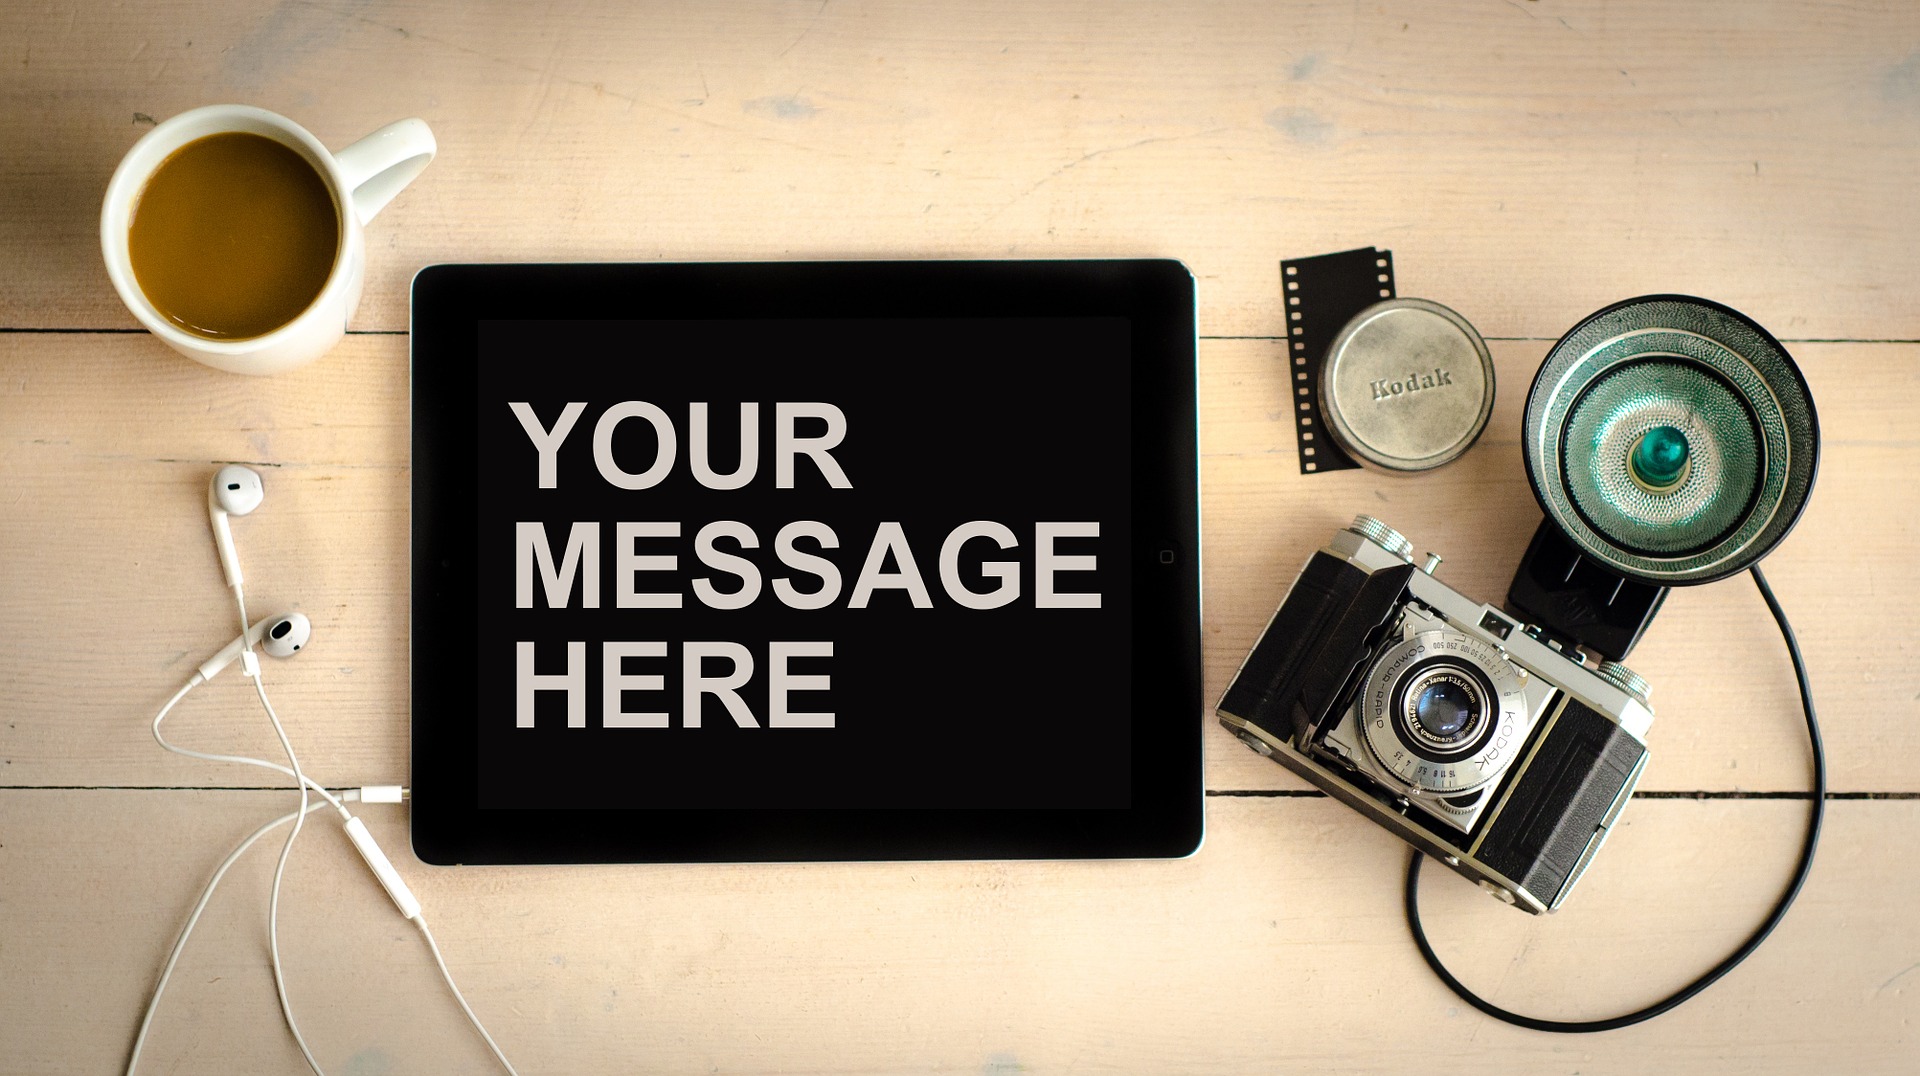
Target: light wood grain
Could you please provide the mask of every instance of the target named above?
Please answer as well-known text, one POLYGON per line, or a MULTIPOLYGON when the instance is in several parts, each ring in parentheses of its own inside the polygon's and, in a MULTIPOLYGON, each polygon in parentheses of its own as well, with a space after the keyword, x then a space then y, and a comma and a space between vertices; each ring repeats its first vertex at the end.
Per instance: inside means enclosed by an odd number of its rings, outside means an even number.
MULTIPOLYGON (((398 808, 366 808, 371 827, 398 859, 473 1006, 524 1073, 1372 1072, 1416 1070, 1435 1057, 1484 1073, 1906 1073, 1920 1041, 1920 924, 1896 898, 1920 852, 1920 803, 1834 803, 1822 863, 1790 918, 1749 964, 1676 1013, 1636 1029, 1568 1040, 1492 1025, 1451 997, 1421 966, 1399 914, 1404 847, 1330 800, 1213 799, 1203 851, 1179 862, 435 869, 411 861, 398 808)), ((159 964, 207 873, 237 838, 287 808, 288 793, 0 791, 0 895, 10 919, 38 924, 6 935, 0 1050, 6 1072, 107 1071, 120 1063, 159 964)), ((1806 804, 1774 801, 1636 802, 1573 901, 1554 917, 1528 918, 1443 871, 1424 878, 1429 932, 1457 973, 1498 1002, 1538 1015, 1597 1017, 1650 1001, 1694 976, 1744 938, 1788 874, 1806 804)), ((329 1072, 487 1072, 485 1053, 438 982, 421 941, 357 866, 334 824, 317 814, 291 865, 281 921, 292 996, 309 1040, 329 1072)), ((264 892, 279 841, 267 841, 242 865, 203 920, 161 1009, 147 1057, 156 1073, 292 1071, 301 1063, 278 1019, 265 953, 264 892)))
POLYGON ((96 219, 107 176, 146 122, 217 100, 254 103, 295 117, 336 148, 400 115, 422 115, 440 135, 442 157, 372 228, 362 328, 404 328, 407 278, 422 264, 450 260, 1155 255, 1185 258, 1201 279, 1203 333, 1277 335, 1271 272, 1277 259, 1374 243, 1395 247, 1402 291, 1455 305, 1492 336, 1554 337, 1583 314, 1624 296, 1660 290, 1703 294, 1747 311, 1784 338, 1920 338, 1920 295, 1907 286, 1920 210, 1920 12, 1904 0, 1844 4, 1473 2, 1132 4, 995 2, 632 4, 574 0, 542 5, 296 0, 265 6, 157 0, 139 5, 13 3, 0 12, 0 191, 11 211, 0 218, 0 326, 131 326, 100 270, 96 219))
MULTIPOLYGON (((184 361, 143 335, 0 336, 7 437, 0 450, 15 502, 0 524, 10 557, 0 573, 10 600, 0 611, 0 680, 15 686, 0 744, 0 785, 256 785, 273 777, 241 768, 217 775, 154 748, 146 722, 195 665, 233 635, 235 614, 219 581, 200 493, 214 461, 243 460, 263 466, 270 503, 234 524, 255 615, 297 606, 315 620, 316 644, 296 661, 268 668, 277 702, 327 781, 396 781, 407 769, 408 464, 405 336, 354 336, 320 363, 270 381, 238 380, 184 361)), ((1448 469, 1416 480, 1357 471, 1301 476, 1291 447, 1279 343, 1206 340, 1201 349, 1206 704, 1214 702, 1309 554, 1359 511, 1374 513, 1447 559, 1440 574, 1463 592, 1497 604, 1539 515, 1525 482, 1516 436, 1523 388, 1547 345, 1528 341, 1495 345, 1503 392, 1484 441, 1448 469)), ((1807 516, 1766 567, 1799 632, 1827 718, 1836 790, 1919 791, 1920 644, 1898 626, 1920 602, 1911 556, 1920 535, 1920 486, 1887 478, 1920 453, 1920 420, 1906 402, 1920 387, 1920 345, 1808 344, 1798 347, 1827 428, 1822 475, 1807 516)), ((1676 592, 1631 661, 1656 686, 1653 756, 1642 787, 1669 790, 1801 790, 1807 785, 1806 753, 1790 666, 1754 587, 1742 578, 1676 592)), ((275 743, 238 680, 197 690, 175 721, 184 742, 272 751, 275 743)), ((1301 788, 1280 768, 1245 751, 1205 714, 1209 788, 1301 788)))
MULTIPOLYGON (((1920 255, 1920 8, 1912 4, 1517 0, 1128 4, 1041 0, 468 4, 421 0, 152 0, 0 4, 0 1022, 0 1073, 117 1072, 158 965, 198 887, 230 842, 291 803, 253 772, 162 755, 146 723, 195 662, 233 635, 200 498, 214 463, 245 460, 266 473, 268 505, 235 525, 255 613, 297 606, 317 622, 311 652, 269 669, 276 701, 310 770, 331 784, 404 780, 407 760, 407 280, 440 261, 1148 255, 1182 258, 1199 279, 1207 703, 1217 695, 1307 554, 1356 512, 1370 511, 1446 558, 1441 577, 1471 596, 1497 601, 1536 518, 1515 435, 1526 383, 1553 338, 1590 310, 1638 292, 1690 291, 1740 307, 1790 343, 1820 406, 1825 456, 1810 510, 1766 566, 1807 650, 1838 791, 1911 797, 1920 787, 1920 657, 1913 639, 1920 509, 1920 255), (130 329, 99 262, 97 212, 112 166, 152 121, 216 100, 257 104, 293 116, 334 147, 405 114, 429 120, 442 155, 369 229, 367 294, 353 336, 313 367, 264 381, 205 371, 130 329), (1394 250, 1400 291, 1454 305, 1493 340, 1501 390, 1489 433, 1462 461, 1423 479, 1298 474, 1292 453, 1277 262, 1370 243, 1394 250)), ((1920 799, 1839 800, 1809 889, 1779 932, 1746 966, 1682 1009, 1634 1030, 1563 1040, 1486 1021, 1445 992, 1419 963, 1399 917, 1402 845, 1256 758, 1196 712, 1215 794, 1201 853, 1179 862, 427 869, 407 855, 404 807, 364 812, 415 888, 472 1001, 525 1072, 1381 1073, 1912 1073, 1920 1009, 1920 799)), ((1799 799, 1637 799, 1563 912, 1531 920, 1438 871, 1428 877, 1429 924, 1446 959, 1494 1000, 1540 1015, 1601 1016, 1666 994, 1741 940, 1787 877, 1808 805, 1799 799)), ((319 814, 290 869, 284 936, 296 1005, 329 1073, 492 1071, 412 934, 319 814)), ((1631 663, 1656 685, 1647 790, 1725 794, 1803 790, 1808 763, 1783 652, 1752 586, 1738 579, 1676 592, 1631 663)), ((160 1016, 145 1072, 302 1072, 276 1010, 263 947, 268 841, 214 905, 160 1016)), ((272 756, 278 746, 238 680, 193 693, 172 729, 183 743, 272 756)))
MULTIPOLYGON (((1309 555, 1358 512, 1373 514, 1401 530, 1418 549, 1446 556, 1438 575, 1461 592, 1498 605, 1541 516, 1526 480, 1518 437, 1526 391, 1548 345, 1529 341, 1493 344, 1499 390, 1486 434, 1465 457, 1441 471, 1409 479, 1356 470, 1302 477, 1289 431, 1291 385, 1285 378, 1284 342, 1221 341, 1202 347, 1203 522, 1209 702, 1217 698, 1309 555)), ((1806 344, 1794 347, 1819 405, 1823 431, 1819 484, 1798 527, 1763 566, 1794 624, 1825 712, 1837 788, 1914 790, 1906 771, 1920 749, 1920 643, 1897 627, 1920 602, 1920 578, 1909 567, 1920 542, 1920 486, 1899 471, 1920 461, 1920 349, 1910 345, 1806 344)), ((1665 789, 1801 789, 1808 773, 1796 688, 1777 630, 1750 579, 1744 576, 1675 591, 1628 662, 1654 685, 1655 720, 1645 787, 1665 789)), ((1213 739, 1211 787, 1296 787, 1272 765, 1224 738, 1213 739)))

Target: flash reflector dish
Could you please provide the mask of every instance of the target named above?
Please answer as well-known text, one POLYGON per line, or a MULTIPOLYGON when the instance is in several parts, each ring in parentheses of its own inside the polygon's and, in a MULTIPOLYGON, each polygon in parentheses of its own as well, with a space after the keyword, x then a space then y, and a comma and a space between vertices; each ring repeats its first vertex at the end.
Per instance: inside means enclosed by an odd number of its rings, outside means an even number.
POLYGON ((1533 384, 1525 411, 1523 448, 1529 479, 1545 513, 1579 550, 1627 577, 1662 585, 1705 583, 1742 571, 1770 551, 1789 532, 1806 505, 1817 468, 1818 421, 1804 377, 1781 344, 1751 319, 1720 304, 1685 296, 1650 296, 1620 302, 1584 319, 1553 346, 1533 384))

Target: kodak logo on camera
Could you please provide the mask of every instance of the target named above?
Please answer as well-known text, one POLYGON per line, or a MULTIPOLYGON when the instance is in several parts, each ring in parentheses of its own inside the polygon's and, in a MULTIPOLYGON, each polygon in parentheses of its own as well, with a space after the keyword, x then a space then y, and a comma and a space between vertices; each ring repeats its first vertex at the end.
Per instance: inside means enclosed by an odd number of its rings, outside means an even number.
MULTIPOLYGON (((1125 460, 1130 452, 1128 324, 1117 318, 923 321, 485 322, 480 325, 478 610, 483 644, 479 763, 483 771, 532 770, 547 792, 582 772, 616 775, 623 805, 836 806, 870 802, 876 782, 901 806, 947 806, 979 799, 975 782, 1014 782, 1012 801, 1075 806, 1125 806, 1125 765, 1085 766, 1081 754, 1129 751, 1127 678, 1107 673, 1130 663, 1130 487, 1125 460), (1076 714, 1116 721, 1093 748, 1071 733, 1076 714), (942 762, 916 774, 916 758, 942 762)), ((487 781, 505 807, 516 782, 487 781)))

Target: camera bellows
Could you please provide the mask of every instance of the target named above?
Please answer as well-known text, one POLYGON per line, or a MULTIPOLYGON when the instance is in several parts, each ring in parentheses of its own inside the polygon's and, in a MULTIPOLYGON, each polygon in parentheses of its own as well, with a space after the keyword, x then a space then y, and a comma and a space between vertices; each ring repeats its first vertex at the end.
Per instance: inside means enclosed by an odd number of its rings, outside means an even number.
POLYGON ((1708 582, 1741 571, 1771 550, 1796 522, 1810 493, 1818 454, 1817 420, 1804 378, 1780 344, 1749 318, 1718 304, 1682 296, 1653 296, 1621 302, 1586 318, 1554 346, 1535 380, 1526 408, 1524 454, 1535 493, 1550 519, 1580 551, 1624 576, 1662 585, 1708 582))

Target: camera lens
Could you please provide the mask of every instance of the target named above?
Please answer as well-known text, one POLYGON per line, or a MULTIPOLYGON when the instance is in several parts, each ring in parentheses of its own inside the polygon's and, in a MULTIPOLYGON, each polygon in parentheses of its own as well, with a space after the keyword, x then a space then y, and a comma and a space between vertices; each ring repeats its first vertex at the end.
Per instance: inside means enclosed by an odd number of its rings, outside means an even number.
POLYGON ((1477 700, 1464 684, 1450 678, 1434 680, 1420 690, 1414 702, 1413 717, 1423 729, 1437 739, 1450 740, 1459 735, 1475 716, 1477 700))
POLYGON ((1394 689, 1395 711, 1392 723, 1402 743, 1420 757, 1433 762, 1450 761, 1475 749, 1491 730, 1489 710, 1490 687, 1470 669, 1446 660, 1416 664, 1394 689))
POLYGON ((1495 779, 1515 758, 1526 730, 1524 675, 1495 645, 1451 630, 1420 631, 1384 649, 1367 675, 1358 702, 1359 736, 1386 775, 1416 791, 1456 796, 1474 792, 1495 779))

